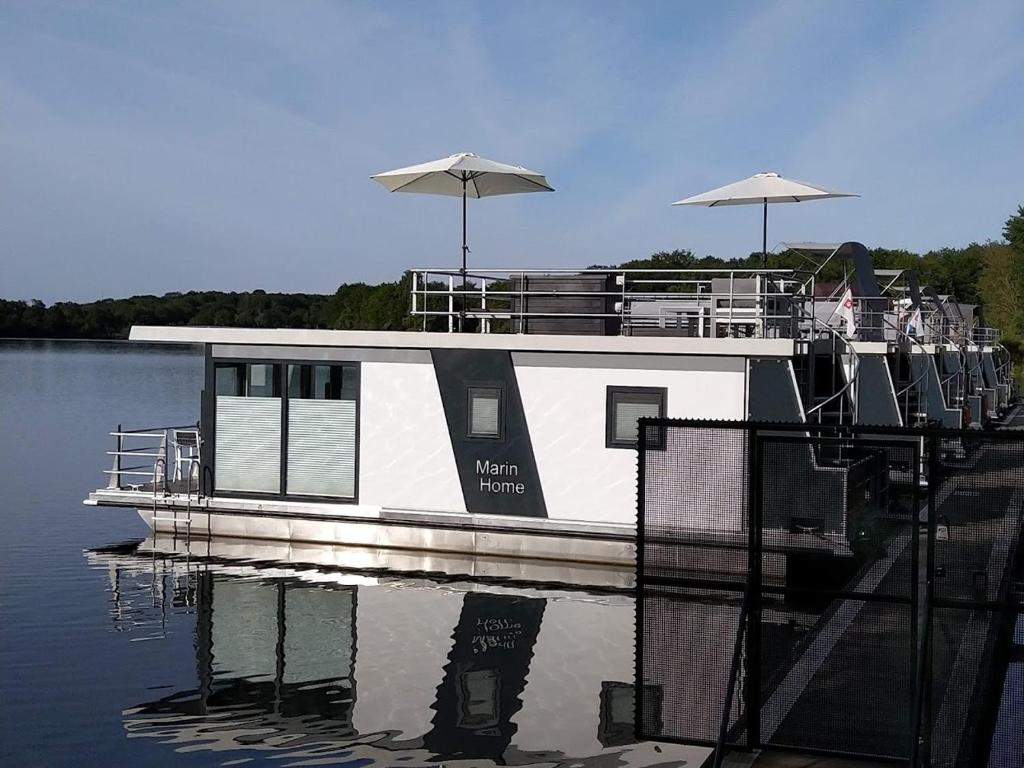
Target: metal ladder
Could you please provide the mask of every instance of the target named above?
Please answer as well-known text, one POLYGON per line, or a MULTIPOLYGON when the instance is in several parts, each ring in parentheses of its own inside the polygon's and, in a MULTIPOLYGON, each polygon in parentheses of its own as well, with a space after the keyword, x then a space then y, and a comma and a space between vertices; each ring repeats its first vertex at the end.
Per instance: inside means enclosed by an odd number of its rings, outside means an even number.
MULTIPOLYGON (((165 438, 161 445, 160 454, 154 463, 154 487, 152 501, 152 516, 154 539, 158 534, 156 522, 170 522, 172 526, 172 536, 177 540, 179 523, 184 526, 186 549, 190 546, 193 505, 198 506, 201 478, 201 463, 199 454, 184 457, 176 456, 174 478, 180 478, 180 461, 188 462, 184 478, 186 483, 185 510, 180 510, 176 505, 162 514, 158 514, 156 478, 161 478, 164 498, 170 494, 166 485, 167 469, 167 442, 165 438)), ((202 443, 197 429, 195 435, 195 444, 197 448, 202 443)))

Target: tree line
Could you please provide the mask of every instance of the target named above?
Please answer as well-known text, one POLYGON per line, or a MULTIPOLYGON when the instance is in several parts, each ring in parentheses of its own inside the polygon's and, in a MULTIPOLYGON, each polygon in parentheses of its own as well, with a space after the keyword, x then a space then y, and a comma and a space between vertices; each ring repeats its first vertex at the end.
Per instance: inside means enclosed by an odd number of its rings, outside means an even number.
MULTIPOLYGON (((395 282, 341 284, 333 294, 199 291, 103 300, 85 303, 61 302, 47 305, 40 301, 0 300, 0 337, 95 339, 125 339, 132 325, 213 326, 271 328, 313 328, 383 330, 412 330, 421 327, 421 321, 409 315, 411 276, 408 272, 395 282)), ((952 293, 965 303, 982 305, 986 324, 1001 328, 1006 345, 1019 357, 1024 337, 1024 205, 1006 221, 1001 241, 989 241, 958 248, 944 248, 920 254, 898 249, 872 248, 876 269, 917 269, 921 284, 931 286, 940 294, 952 293)), ((647 258, 624 262, 616 268, 698 269, 703 268, 760 268, 761 253, 753 253, 744 258, 727 260, 712 256, 697 257, 687 249, 655 253, 647 258)), ((768 267, 808 270, 816 267, 797 251, 786 251, 768 256, 768 267)), ((835 261, 820 271, 819 280, 841 280, 849 266, 835 261)))

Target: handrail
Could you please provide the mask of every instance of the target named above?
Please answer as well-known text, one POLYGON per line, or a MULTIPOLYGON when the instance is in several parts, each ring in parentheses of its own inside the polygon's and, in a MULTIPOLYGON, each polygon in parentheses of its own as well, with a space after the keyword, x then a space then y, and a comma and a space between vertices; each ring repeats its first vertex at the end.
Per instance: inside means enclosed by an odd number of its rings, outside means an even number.
MULTIPOLYGON (((808 274, 804 271, 786 268, 772 269, 739 268, 735 269, 687 267, 671 268, 621 268, 617 267, 576 269, 568 268, 533 268, 525 267, 503 268, 492 267, 483 269, 475 269, 465 272, 468 278, 474 277, 492 279, 496 275, 512 276, 525 274, 537 276, 544 275, 611 274, 662 273, 724 274, 763 275, 776 274, 785 275, 808 274)), ((409 271, 423 275, 424 273, 461 276, 461 270, 444 267, 416 267, 409 271)))
POLYGON ((710 312, 712 324, 702 322, 697 336, 712 335, 706 329, 754 323, 756 337, 786 336, 785 325, 796 320, 792 307, 814 299, 806 294, 797 270, 707 269, 614 269, 598 268, 581 270, 476 270, 466 274, 475 284, 458 288, 440 278, 455 271, 442 269, 417 269, 412 275, 410 314, 422 317, 424 330, 429 318, 448 318, 449 330, 454 330, 452 319, 457 312, 459 318, 470 317, 480 320, 479 332, 492 332, 491 320, 509 320, 513 325, 498 329, 524 333, 527 319, 588 320, 619 320, 621 334, 628 334, 630 328, 661 324, 658 313, 650 308, 654 302, 680 302, 679 317, 710 312), (561 275, 570 276, 600 275, 608 280, 608 284, 592 286, 601 290, 580 290, 575 286, 555 287, 537 279, 561 275), (571 305, 527 308, 529 301, 585 299, 599 302, 594 311, 582 311, 571 305), (736 289, 739 279, 751 280, 755 288, 736 289), (751 305, 737 308, 737 302, 751 305), (539 284, 530 285, 531 277, 539 284))
MULTIPOLYGON (((929 354, 925 345, 914 336, 904 331, 896 325, 883 316, 883 322, 896 332, 900 336, 919 346, 924 354, 929 354)), ((901 395, 907 392, 927 377, 927 368, 919 376, 905 387, 896 393, 897 398, 901 395)))
POLYGON ((186 425, 179 425, 163 426, 152 428, 143 428, 131 430, 123 429, 118 425, 118 430, 109 432, 110 435, 141 436, 146 436, 146 432, 151 436, 159 437, 164 435, 168 430, 181 430, 196 429, 196 424, 188 424, 186 425))
POLYGON ((957 354, 958 370, 943 377, 940 373, 939 382, 940 390, 945 394, 949 384, 955 380, 960 380, 960 384, 956 388, 958 403, 952 405, 962 405, 966 392, 963 380, 966 368, 965 333, 961 329, 960 324, 941 316, 939 309, 935 309, 928 318, 923 319, 924 326, 938 338, 937 344, 950 348, 957 354), (946 323, 940 323, 938 327, 929 320, 939 314, 941 319, 946 323), (959 340, 953 336, 953 332, 959 332, 961 339, 959 340))
POLYGON ((971 375, 978 371, 983 371, 984 360, 979 350, 977 357, 977 365, 969 369, 970 370, 965 369, 965 373, 968 378, 968 382, 973 376, 971 375))
MULTIPOLYGON (((909 396, 909 392, 927 378, 928 372, 927 366, 923 366, 920 374, 903 388, 894 394, 898 403, 900 397, 906 394, 905 418, 910 419, 909 396)), ((904 331, 898 326, 893 324, 883 317, 883 322, 887 324, 897 332, 898 338, 901 336, 920 347, 922 352, 927 355, 928 351, 924 344, 914 336, 904 331)), ((928 389, 926 385, 923 395, 925 399, 925 410, 924 414, 927 418, 927 407, 928 389)), ((917 412, 915 415, 920 416, 921 412, 919 399, 917 412)), ((909 426, 908 423, 903 426, 909 426)))
MULTIPOLYGON (((805 417, 809 422, 809 417, 816 412, 822 412, 824 407, 844 394, 852 388, 859 369, 860 357, 850 340, 844 337, 834 328, 826 322, 819 320, 813 313, 810 318, 812 325, 812 335, 815 327, 819 325, 832 335, 834 340, 837 339, 844 344, 851 356, 851 361, 854 365, 845 385, 839 390, 817 405, 805 412, 805 417)), ((856 402, 851 402, 852 410, 856 419, 856 402)), ((821 418, 819 413, 819 424, 821 418)))
POLYGON ((1002 361, 996 371, 997 377, 1007 382, 1012 379, 1012 368, 1013 364, 1012 355, 1007 347, 1000 342, 996 345, 1002 352, 1002 361))
MULTIPOLYGON (((955 371, 947 376, 943 379, 940 379, 940 385, 945 385, 952 381, 960 375, 962 374, 963 366, 962 360, 960 366, 960 370, 955 371)), ((962 357, 962 352, 958 349, 956 350, 958 355, 962 357)))
POLYGON ((971 328, 971 341, 977 344, 995 346, 1000 344, 1001 340, 1000 330, 998 328, 985 326, 971 328))
MULTIPOLYGON (((114 440, 114 449, 105 451, 106 455, 113 457, 111 468, 102 471, 109 476, 107 487, 112 490, 122 490, 124 485, 123 480, 130 477, 140 477, 151 478, 154 503, 158 492, 168 494, 168 446, 171 441, 170 435, 175 432, 195 432, 199 444, 202 440, 198 424, 166 427, 126 430, 119 424, 116 429, 108 433, 114 440), (123 461, 125 457, 136 459, 153 458, 152 464, 146 463, 124 466, 123 461), (128 440, 150 440, 149 444, 138 446, 125 445, 128 440)), ((190 459, 188 493, 191 498, 191 476, 193 472, 193 464, 198 464, 197 457, 181 457, 190 459)), ((129 483, 128 485, 138 488, 139 484, 129 483)), ((201 481, 198 492, 201 496, 201 481)))

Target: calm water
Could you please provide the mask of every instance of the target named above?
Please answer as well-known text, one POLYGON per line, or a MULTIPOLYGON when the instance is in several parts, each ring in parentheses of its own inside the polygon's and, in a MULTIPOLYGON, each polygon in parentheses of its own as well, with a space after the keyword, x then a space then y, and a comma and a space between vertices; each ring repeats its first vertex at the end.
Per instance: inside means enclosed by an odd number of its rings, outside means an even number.
POLYGON ((172 556, 170 544, 146 540, 149 530, 131 511, 84 507, 80 499, 102 482, 108 431, 119 421, 127 428, 195 422, 202 363, 197 353, 119 344, 27 343, 0 343, 0 466, 4 482, 0 539, 0 765, 439 765, 680 765, 683 755, 630 743, 633 604, 626 595, 571 593, 363 575, 270 562, 172 556))

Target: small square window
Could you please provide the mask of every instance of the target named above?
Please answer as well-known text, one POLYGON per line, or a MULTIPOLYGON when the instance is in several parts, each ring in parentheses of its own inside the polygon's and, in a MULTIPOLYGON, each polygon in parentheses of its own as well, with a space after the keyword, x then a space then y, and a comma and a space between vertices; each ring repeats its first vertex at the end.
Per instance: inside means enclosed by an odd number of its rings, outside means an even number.
POLYGON ((607 390, 606 425, 606 447, 635 449, 638 442, 638 422, 640 418, 664 418, 666 408, 666 390, 662 388, 616 387, 609 386, 607 390))
POLYGON ((468 388, 468 405, 467 436, 477 438, 499 439, 503 438, 503 412, 502 391, 500 387, 472 386, 468 388))

